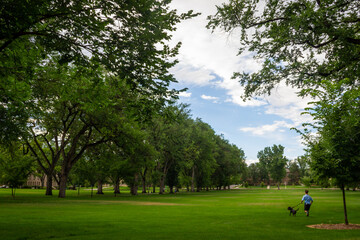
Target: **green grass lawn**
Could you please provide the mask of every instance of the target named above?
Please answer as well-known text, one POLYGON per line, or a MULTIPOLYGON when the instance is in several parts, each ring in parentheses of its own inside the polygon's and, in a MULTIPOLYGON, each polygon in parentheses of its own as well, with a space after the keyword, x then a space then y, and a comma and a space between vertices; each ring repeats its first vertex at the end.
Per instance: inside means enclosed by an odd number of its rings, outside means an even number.
MULTIPOLYGON (((216 239, 287 239, 291 240, 302 239, 360 239, 360 230, 323 230, 307 228, 306 225, 325 223, 344 223, 341 190, 333 190, 310 189, 310 194, 315 200, 310 212, 310 217, 305 217, 302 205, 296 217, 289 216, 288 206, 295 205, 300 202, 304 189, 297 188, 280 190, 252 188, 246 189, 192 193, 181 192, 174 195, 167 194, 163 195, 153 194, 147 195, 131 196, 127 193, 122 193, 116 197, 109 191, 103 195, 90 198, 90 192, 82 190, 81 195, 77 197, 77 191, 67 191, 67 199, 57 199, 55 190, 52 197, 44 196, 44 190, 17 190, 15 201, 11 199, 11 189, 0 189, 0 239, 150 239, 201 239, 205 240, 216 239)), ((360 224, 360 192, 347 191, 348 214, 350 223, 360 224)))

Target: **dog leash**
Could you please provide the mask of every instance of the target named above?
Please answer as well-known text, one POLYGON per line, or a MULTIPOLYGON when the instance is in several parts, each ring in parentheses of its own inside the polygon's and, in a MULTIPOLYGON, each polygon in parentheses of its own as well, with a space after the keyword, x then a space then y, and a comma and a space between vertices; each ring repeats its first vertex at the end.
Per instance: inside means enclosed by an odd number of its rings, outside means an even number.
POLYGON ((293 207, 291 208, 294 208, 300 205, 301 203, 300 201, 300 203, 296 205, 293 207))

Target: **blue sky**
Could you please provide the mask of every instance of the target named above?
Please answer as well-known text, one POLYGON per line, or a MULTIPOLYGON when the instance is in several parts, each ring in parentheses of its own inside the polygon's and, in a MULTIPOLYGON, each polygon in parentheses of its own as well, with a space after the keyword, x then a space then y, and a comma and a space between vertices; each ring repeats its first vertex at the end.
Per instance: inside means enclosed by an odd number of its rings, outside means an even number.
POLYGON ((308 116, 300 115, 310 100, 297 97, 296 90, 281 84, 275 89, 270 96, 265 96, 245 102, 241 100, 240 96, 244 90, 236 80, 231 79, 233 72, 254 72, 261 68, 261 60, 253 60, 253 52, 245 52, 238 57, 237 52, 240 46, 238 34, 234 31, 230 34, 220 31, 213 33, 205 27, 207 23, 206 16, 216 13, 216 5, 220 5, 225 0, 173 0, 171 7, 177 9, 179 13, 192 9, 196 12, 202 12, 200 16, 183 22, 177 25, 177 29, 173 34, 172 44, 182 41, 182 46, 178 56, 179 64, 171 70, 179 83, 171 86, 178 89, 188 87, 188 92, 180 94, 180 101, 189 104, 194 118, 198 117, 211 125, 217 134, 222 134, 232 143, 243 149, 247 157, 247 163, 257 162, 257 152, 276 143, 285 146, 285 155, 291 160, 304 153, 300 136, 293 130, 289 129, 293 127, 301 128, 301 123, 311 121, 308 116))

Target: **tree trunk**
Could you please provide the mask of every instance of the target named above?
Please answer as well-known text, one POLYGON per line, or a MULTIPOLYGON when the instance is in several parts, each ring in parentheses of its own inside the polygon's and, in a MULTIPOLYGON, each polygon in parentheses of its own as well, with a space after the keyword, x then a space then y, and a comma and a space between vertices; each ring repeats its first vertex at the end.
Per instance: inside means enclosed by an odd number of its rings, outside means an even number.
POLYGON ((66 194, 66 186, 68 177, 68 173, 66 172, 64 172, 61 177, 59 187, 59 193, 58 197, 61 198, 65 198, 66 194))
POLYGON ((145 175, 143 176, 142 177, 142 193, 147 193, 146 188, 146 179, 145 175))
POLYGON ((135 174, 134 179, 134 181, 131 185, 130 193, 133 195, 137 195, 138 189, 138 174, 135 174))
POLYGON ((117 195, 115 194, 120 194, 120 180, 118 180, 115 182, 114 191, 115 196, 117 195))
POLYGON ((41 188, 44 188, 45 184, 45 176, 47 175, 43 174, 40 178, 41 184, 41 188))
POLYGON ((278 190, 280 190, 280 184, 279 183, 277 184, 278 190))
POLYGON ((193 166, 192 171, 191 187, 191 192, 195 192, 194 186, 195 176, 195 166, 193 166))
POLYGON ((174 194, 173 187, 173 186, 170 187, 169 185, 170 192, 168 193, 173 194, 174 194))
POLYGON ((97 193, 95 194, 104 194, 103 191, 103 184, 101 180, 98 180, 97 193))
POLYGON ((157 185, 153 184, 153 193, 156 193, 156 186, 157 185))
POLYGON ((347 225, 349 224, 347 214, 346 202, 345 197, 345 187, 343 184, 341 188, 342 189, 343 201, 344 210, 345 224, 347 225))
POLYGON ((135 184, 131 186, 131 191, 130 189, 131 195, 135 195, 133 196, 137 195, 138 189, 138 188, 137 184, 135 184))
POLYGON ((46 174, 46 194, 44 195, 51 195, 49 196, 53 195, 52 192, 52 174, 46 174))
POLYGON ((147 169, 148 169, 146 166, 143 173, 141 173, 142 183, 142 193, 147 193, 146 188, 146 179, 147 169))
POLYGON ((159 194, 164 194, 165 180, 165 176, 161 176, 160 181, 160 187, 159 194))

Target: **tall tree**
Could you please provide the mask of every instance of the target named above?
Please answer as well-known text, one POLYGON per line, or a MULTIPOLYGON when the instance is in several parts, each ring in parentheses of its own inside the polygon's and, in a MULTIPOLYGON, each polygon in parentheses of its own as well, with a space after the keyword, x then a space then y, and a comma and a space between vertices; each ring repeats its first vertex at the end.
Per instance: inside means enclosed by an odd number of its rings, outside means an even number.
POLYGON ((274 145, 271 147, 266 147, 262 150, 258 152, 258 156, 260 163, 262 163, 266 166, 272 180, 277 183, 277 186, 279 190, 280 188, 280 184, 282 180, 285 177, 286 173, 285 167, 287 162, 286 156, 285 158, 284 153, 284 147, 281 145, 274 145))
POLYGON ((149 127, 151 133, 151 137, 150 141, 151 143, 159 154, 159 157, 156 161, 156 170, 160 173, 158 174, 153 173, 155 176, 159 176, 160 194, 164 193, 165 182, 167 174, 170 168, 178 159, 182 159, 183 155, 184 143, 183 145, 185 133, 184 123, 189 117, 189 110, 187 109, 187 105, 169 105, 162 110, 149 127))
MULTIPOLYGON (((25 139, 30 150, 38 160, 39 164, 47 175, 49 181, 54 174, 54 170, 61 158, 61 173, 59 197, 65 197, 65 193, 67 178, 72 167, 81 157, 88 148, 95 146, 109 140, 115 134, 115 130, 120 131, 119 127, 124 121, 124 111, 122 118, 118 109, 122 109, 127 100, 118 99, 120 96, 124 97, 129 95, 124 87, 120 92, 118 83, 111 77, 106 77, 102 68, 93 65, 93 69, 58 64, 56 59, 45 64, 37 73, 37 80, 33 85, 32 97, 33 103, 28 133, 29 132, 31 136, 31 140, 25 139)), ((48 187, 47 194, 51 194, 51 188, 48 187)))
POLYGON ((194 142, 198 147, 199 153, 198 158, 195 159, 194 164, 194 174, 197 192, 201 191, 202 188, 211 186, 211 176, 215 170, 216 165, 216 161, 214 157, 215 149, 215 133, 211 126, 204 122, 199 118, 195 120, 193 128, 191 137, 194 141, 194 142))
POLYGON ((342 190, 345 220, 345 223, 348 224, 345 193, 345 187, 352 184, 360 181, 360 122, 359 118, 360 114, 359 102, 360 96, 360 90, 356 87, 345 89, 343 82, 334 83, 323 81, 322 88, 318 90, 314 90, 319 97, 318 101, 314 102, 314 107, 308 109, 308 113, 314 117, 316 123, 308 124, 319 132, 316 138, 307 131, 304 136, 307 141, 311 160, 310 165, 322 179, 334 178, 339 186, 342 190))
POLYGON ((228 187, 232 184, 234 184, 234 180, 236 176, 240 175, 245 169, 245 155, 243 151, 236 146, 231 144, 221 135, 215 135, 214 138, 215 138, 216 146, 214 153, 214 157, 216 162, 215 170, 212 177, 213 178, 213 182, 220 190, 223 185, 224 188, 228 187))

